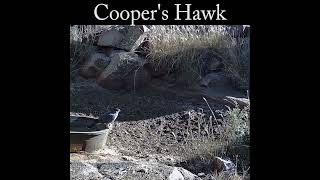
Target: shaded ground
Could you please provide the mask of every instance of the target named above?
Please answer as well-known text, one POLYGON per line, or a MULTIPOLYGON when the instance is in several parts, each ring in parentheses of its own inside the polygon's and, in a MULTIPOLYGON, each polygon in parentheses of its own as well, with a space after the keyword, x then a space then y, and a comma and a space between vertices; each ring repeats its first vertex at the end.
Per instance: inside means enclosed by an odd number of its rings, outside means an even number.
MULTIPOLYGON (((204 172, 208 173, 208 164, 200 164, 204 161, 197 158, 196 154, 190 159, 185 158, 191 155, 186 153, 197 153, 201 154, 201 149, 205 148, 209 148, 213 151, 223 147, 219 145, 206 142, 210 138, 215 139, 219 138, 217 132, 216 128, 219 123, 210 119, 211 113, 207 105, 201 98, 201 96, 193 96, 192 93, 187 93, 183 91, 162 91, 168 88, 164 85, 159 87, 159 82, 154 82, 151 86, 132 92, 110 91, 104 89, 97 86, 94 81, 80 81, 71 85, 70 98, 70 114, 81 113, 95 117, 99 116, 112 108, 118 107, 122 110, 115 125, 108 138, 107 143, 108 147, 116 149, 120 154, 158 162, 171 166, 181 166, 194 173, 204 172), (180 147, 189 147, 199 147, 188 152, 180 147), (192 141, 192 139, 198 139, 201 141, 192 141), (196 146, 191 143, 198 143, 196 146)), ((212 91, 204 90, 212 95, 230 95, 238 97, 245 97, 245 95, 240 93, 221 88, 216 91, 212 91)), ((208 100, 213 110, 226 111, 225 104, 208 100)), ((247 154, 249 149, 247 148, 243 154, 247 154)), ((215 114, 219 118, 218 113, 215 114)))
MULTIPOLYGON (((81 85, 77 84, 73 85, 74 90, 71 90, 70 97, 70 111, 76 113, 78 112, 87 114, 91 114, 94 116, 98 116, 109 110, 110 108, 119 107, 122 111, 118 118, 118 121, 134 121, 159 117, 187 110, 201 108, 208 111, 208 107, 202 99, 198 97, 191 97, 182 92, 178 92, 178 94, 166 91, 167 92, 161 91, 161 88, 154 88, 150 86, 136 91, 135 94, 132 92, 110 91, 104 89, 95 85, 94 81, 89 81, 81 85)), ((217 103, 210 103, 213 109, 225 109, 224 105, 217 103)))

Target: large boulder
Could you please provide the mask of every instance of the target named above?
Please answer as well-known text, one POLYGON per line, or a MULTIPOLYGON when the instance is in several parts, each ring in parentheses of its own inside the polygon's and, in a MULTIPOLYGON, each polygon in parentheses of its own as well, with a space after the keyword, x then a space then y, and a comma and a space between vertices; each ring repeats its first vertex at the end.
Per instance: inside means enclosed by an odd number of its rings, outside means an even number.
POLYGON ((113 26, 108 30, 105 31, 101 33, 100 37, 99 37, 97 45, 100 46, 108 46, 117 48, 122 49, 128 51, 133 51, 137 50, 139 46, 143 43, 146 37, 146 33, 144 33, 150 30, 145 26, 140 26, 142 25, 138 26, 113 26))
POLYGON ((150 80, 150 76, 146 70, 144 69, 145 59, 140 57, 136 53, 131 52, 119 51, 121 52, 114 53, 110 56, 111 58, 110 64, 103 70, 97 79, 97 84, 106 89, 120 89, 124 88, 126 89, 139 88, 150 80))
POLYGON ((79 73, 82 77, 87 78, 94 78, 96 77, 107 67, 111 60, 110 59, 105 53, 101 53, 97 52, 99 53, 94 53, 89 56, 89 57, 81 67, 79 73))

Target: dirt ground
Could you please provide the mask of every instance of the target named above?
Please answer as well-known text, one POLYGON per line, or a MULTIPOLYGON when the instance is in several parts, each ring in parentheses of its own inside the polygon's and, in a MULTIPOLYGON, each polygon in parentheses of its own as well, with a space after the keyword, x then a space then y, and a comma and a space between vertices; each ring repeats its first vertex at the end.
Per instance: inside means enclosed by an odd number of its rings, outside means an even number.
MULTIPOLYGON (((151 86, 143 88, 134 92, 109 91, 97 86, 94 81, 82 80, 75 83, 71 84, 70 99, 70 114, 82 113, 90 116, 97 117, 113 108, 120 108, 121 111, 114 127, 108 137, 107 146, 114 148, 123 155, 144 158, 156 157, 160 161, 166 164, 176 164, 182 161, 179 156, 181 145, 186 143, 191 138, 208 138, 216 133, 216 127, 219 123, 215 121, 209 121, 211 113, 204 100, 198 97, 186 96, 183 92, 175 93, 160 90, 151 86), (160 157, 176 157, 164 159, 160 157)), ((209 101, 211 108, 222 112, 226 110, 226 105, 217 102, 209 101)), ((220 114, 216 113, 217 119, 220 114)))
MULTIPOLYGON (((121 112, 117 120, 118 122, 125 121, 137 121, 147 119, 152 119, 163 116, 181 112, 193 109, 201 108, 205 111, 209 111, 209 110, 206 104, 201 98, 189 97, 182 92, 178 94, 166 91, 166 92, 154 88, 150 86, 137 90, 136 92, 114 91, 107 90, 95 85, 94 81, 83 81, 71 85, 70 98, 70 113, 79 113, 90 114, 97 117, 104 113, 112 108, 120 108, 121 112)), ((223 109, 226 107, 222 104, 216 103, 209 103, 213 109, 223 109)))

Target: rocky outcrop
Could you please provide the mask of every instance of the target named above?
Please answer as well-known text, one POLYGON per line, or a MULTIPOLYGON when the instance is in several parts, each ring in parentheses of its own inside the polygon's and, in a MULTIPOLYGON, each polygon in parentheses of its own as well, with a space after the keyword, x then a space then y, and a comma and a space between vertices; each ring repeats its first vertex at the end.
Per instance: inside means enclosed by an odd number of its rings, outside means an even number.
POLYGON ((93 53, 85 62, 81 67, 79 72, 82 77, 87 78, 94 78, 96 77, 107 67, 111 60, 110 59, 106 54, 102 53, 93 53))
POLYGON ((144 68, 145 59, 141 58, 136 54, 132 52, 128 52, 122 51, 123 52, 118 52, 111 55, 111 61, 109 65, 102 72, 97 79, 97 83, 102 87, 108 89, 117 89, 126 88, 126 89, 139 88, 151 79, 148 73, 144 68))
POLYGON ((100 35, 97 45, 100 46, 109 46, 121 49, 128 51, 135 51, 142 43, 146 37, 145 31, 146 33, 149 29, 145 26, 112 26, 111 29, 104 32, 100 35))
POLYGON ((97 44, 98 45, 85 60, 82 64, 78 74, 87 79, 91 79, 95 78, 98 85, 106 89, 111 89, 115 90, 122 89, 132 90, 141 87, 151 79, 148 71, 144 67, 145 59, 139 56, 136 51, 143 49, 146 45, 145 43, 146 33, 149 29, 144 26, 113 26, 100 34, 97 44))

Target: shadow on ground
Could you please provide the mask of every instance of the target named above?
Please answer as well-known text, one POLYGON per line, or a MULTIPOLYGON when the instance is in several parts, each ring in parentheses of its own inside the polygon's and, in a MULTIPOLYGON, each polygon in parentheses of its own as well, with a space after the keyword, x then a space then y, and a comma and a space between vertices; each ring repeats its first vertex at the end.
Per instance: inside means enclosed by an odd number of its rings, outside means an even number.
MULTIPOLYGON (((78 88, 74 91, 70 92, 70 112, 90 114, 95 116, 99 116, 112 108, 118 107, 122 110, 118 118, 118 121, 135 121, 154 118, 188 110, 193 109, 201 108, 205 111, 209 111, 209 110, 205 102, 200 97, 189 97, 183 94, 160 91, 150 87, 146 87, 135 92, 115 91, 106 90, 97 86, 82 86, 84 87, 78 88)), ((210 102, 210 106, 215 110, 219 109, 220 110, 226 107, 220 103, 210 102)))

